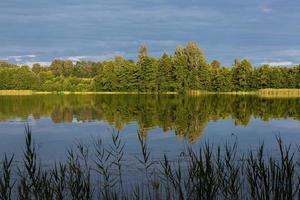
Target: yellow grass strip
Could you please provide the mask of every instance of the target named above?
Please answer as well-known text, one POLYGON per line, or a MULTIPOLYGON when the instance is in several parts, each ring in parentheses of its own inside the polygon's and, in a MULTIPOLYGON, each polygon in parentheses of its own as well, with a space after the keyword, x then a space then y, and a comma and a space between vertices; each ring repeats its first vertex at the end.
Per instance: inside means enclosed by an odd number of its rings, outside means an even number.
POLYGON ((300 97, 300 89, 261 89, 257 91, 258 95, 265 97, 300 97))
POLYGON ((105 91, 99 92, 75 92, 65 91, 61 93, 64 94, 177 94, 177 92, 164 92, 160 93, 154 92, 109 92, 105 91))
POLYGON ((0 90, 0 95, 9 95, 7 96, 12 95, 32 95, 33 93, 33 91, 31 90, 0 90))
POLYGON ((111 92, 107 91, 91 92, 85 92, 73 91, 69 91, 53 92, 47 92, 35 91, 34 94, 62 94, 66 95, 73 94, 104 94, 102 95, 109 94, 140 94, 163 94, 174 95, 178 93, 176 92, 164 92, 160 93, 154 92, 123 92, 111 92))
POLYGON ((189 93, 188 94, 192 96, 202 95, 213 94, 219 94, 234 95, 256 95, 256 92, 254 91, 240 91, 224 92, 213 92, 201 90, 191 90, 187 92, 189 93))

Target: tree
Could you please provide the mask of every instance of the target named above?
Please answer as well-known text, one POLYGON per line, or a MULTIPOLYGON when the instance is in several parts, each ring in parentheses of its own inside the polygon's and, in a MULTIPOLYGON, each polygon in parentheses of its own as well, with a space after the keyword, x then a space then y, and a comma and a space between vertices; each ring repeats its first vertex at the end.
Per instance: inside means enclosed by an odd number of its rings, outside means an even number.
POLYGON ((252 66, 249 60, 245 59, 240 62, 237 59, 234 63, 234 65, 232 69, 232 73, 233 89, 236 91, 247 91, 252 89, 251 86, 251 81, 252 69, 253 71, 252 66))
POLYGON ((181 46, 177 46, 176 50, 172 59, 173 64, 175 69, 176 85, 176 90, 180 92, 184 92, 188 90, 189 88, 188 74, 187 63, 188 63, 186 54, 185 53, 185 49, 181 46))
POLYGON ((102 73, 95 77, 95 86, 97 91, 115 91, 117 87, 117 76, 114 69, 114 63, 111 61, 106 61, 102 63, 103 65, 103 69, 102 73))
POLYGON ((52 61, 52 62, 50 66, 51 71, 52 71, 55 76, 59 76, 63 74, 63 61, 61 60, 56 60, 52 61))
POLYGON ((0 61, 0 68, 14 68, 19 67, 17 65, 9 63, 4 61, 0 61))
POLYGON ((138 61, 142 61, 146 59, 148 56, 148 50, 146 46, 144 45, 143 45, 139 48, 138 61))
POLYGON ((295 65, 295 70, 296 76, 295 77, 296 87, 299 88, 300 88, 300 65, 296 66, 295 65))
POLYGON ((158 91, 174 91, 175 87, 174 83, 175 83, 174 77, 175 77, 174 69, 173 66, 172 61, 169 55, 165 53, 164 53, 158 62, 157 79, 157 83, 158 91))
POLYGON ((117 78, 117 90, 121 91, 125 91, 128 90, 128 75, 129 77, 128 70, 130 70, 126 67, 127 65, 127 63, 125 59, 121 56, 115 56, 114 64, 114 68, 117 78))
POLYGON ((72 61, 70 60, 62 61, 64 60, 55 60, 51 63, 50 68, 51 70, 55 76, 61 76, 59 75, 66 76, 70 76, 72 72, 74 67, 72 61))
POLYGON ((41 72, 42 70, 43 72, 43 67, 38 63, 34 63, 32 66, 32 72, 36 73, 37 74, 41 72))
POLYGON ((140 80, 140 68, 132 61, 128 60, 128 62, 126 64, 126 69, 128 80, 128 90, 131 91, 137 91, 139 90, 140 80))
POLYGON ((148 56, 148 51, 146 47, 145 46, 141 46, 139 50, 138 60, 137 64, 139 68, 139 90, 142 91, 156 91, 157 87, 156 86, 156 79, 157 67, 157 63, 156 59, 148 56))
POLYGON ((270 79, 270 88, 281 88, 285 87, 283 85, 285 81, 283 75, 282 77, 282 72, 281 68, 277 67, 273 67, 271 68, 270 79))
POLYGON ((74 66, 72 61, 71 60, 67 60, 63 62, 63 73, 62 71, 63 76, 68 77, 66 76, 70 76, 73 70, 74 66))
POLYGON ((214 69, 212 75, 211 90, 221 92, 226 92, 231 91, 232 87, 231 82, 231 71, 227 68, 223 67, 225 68, 218 69, 214 69))
POLYGON ((252 83, 251 85, 251 89, 257 89, 270 88, 271 86, 271 80, 270 82, 271 76, 271 70, 272 70, 269 65, 264 65, 260 67, 253 70, 252 78, 251 79, 252 83))
POLYGON ((221 68, 221 64, 220 61, 216 60, 213 60, 210 65, 211 65, 212 69, 217 70, 215 69, 220 69, 221 68))
POLYGON ((64 60, 54 59, 50 66, 42 66, 37 63, 33 64, 32 68, 0 61, 0 89, 31 89, 47 91, 59 91, 63 90, 78 91, 129 91, 150 92, 175 91, 182 93, 192 90, 220 91, 244 91, 255 90, 263 88, 300 88, 300 65, 292 67, 286 67, 282 66, 272 67, 268 65, 263 65, 259 67, 253 68, 250 62, 245 59, 241 61, 236 58, 231 69, 227 67, 222 67, 220 61, 214 59, 209 65, 201 48, 194 42, 188 42, 185 48, 177 45, 174 55, 163 54, 159 60, 149 56, 147 47, 143 45, 139 48, 138 59, 136 63, 132 60, 127 60, 121 56, 116 56, 114 60, 110 60, 101 62, 83 61, 79 61, 74 65, 71 60, 64 60))
POLYGON ((208 81, 210 79, 209 68, 206 62, 206 60, 203 52, 201 48, 194 42, 188 42, 186 46, 185 51, 187 58, 188 81, 189 89, 207 89, 209 84, 208 81))
POLYGON ((93 63, 91 62, 83 61, 80 61, 76 62, 75 66, 74 66, 70 68, 71 71, 71 75, 74 76, 82 78, 88 78, 93 77, 92 72, 93 74, 93 63))
POLYGON ((144 83, 141 84, 144 85, 145 91, 153 92, 157 91, 157 79, 156 81, 157 75, 157 71, 158 63, 156 59, 152 57, 148 57, 145 61, 144 65, 142 69, 142 73, 144 77, 144 83))

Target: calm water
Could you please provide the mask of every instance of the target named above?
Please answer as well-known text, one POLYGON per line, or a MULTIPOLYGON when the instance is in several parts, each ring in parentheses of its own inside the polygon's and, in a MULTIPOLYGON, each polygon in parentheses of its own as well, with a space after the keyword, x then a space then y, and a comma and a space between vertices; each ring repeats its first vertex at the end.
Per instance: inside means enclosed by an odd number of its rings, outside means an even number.
POLYGON ((300 145, 300 98, 289 98, 275 99, 250 96, 211 95, 195 97, 164 95, 160 96, 142 95, 37 95, 34 96, 0 96, 0 149, 2 153, 14 153, 18 159, 22 152, 24 140, 24 127, 27 122, 31 125, 35 141, 42 159, 49 162, 64 159, 66 150, 79 141, 88 143, 95 137, 99 136, 105 141, 110 142, 112 130, 121 132, 122 139, 126 144, 126 151, 128 155, 135 155, 140 152, 137 140, 137 132, 147 139, 154 157, 158 158, 165 153, 175 156, 179 153, 188 145, 196 146, 207 141, 216 144, 223 144, 237 140, 242 151, 255 147, 263 141, 270 153, 277 154, 275 136, 280 134, 284 141, 295 145, 300 145))

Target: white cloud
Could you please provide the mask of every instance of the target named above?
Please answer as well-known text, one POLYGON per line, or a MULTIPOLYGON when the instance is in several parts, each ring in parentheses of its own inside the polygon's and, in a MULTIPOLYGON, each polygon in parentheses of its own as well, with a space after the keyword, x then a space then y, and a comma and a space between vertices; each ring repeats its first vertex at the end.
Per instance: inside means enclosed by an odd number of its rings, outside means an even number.
POLYGON ((78 61, 100 61, 112 59, 117 55, 125 56, 123 55, 126 55, 122 52, 116 52, 112 53, 108 53, 100 55, 85 55, 73 56, 61 57, 57 59, 70 60, 75 62, 78 61))
POLYGON ((262 13, 268 14, 272 12, 272 9, 270 4, 266 2, 264 2, 262 3, 258 6, 258 8, 262 13))
POLYGON ((28 54, 30 55, 17 55, 2 57, 0 59, 3 60, 13 60, 17 62, 22 61, 24 59, 31 59, 36 58, 36 55, 32 54, 28 54))
POLYGON ((290 66, 294 64, 293 62, 289 61, 273 61, 271 62, 265 62, 261 63, 261 65, 265 65, 266 64, 272 66, 290 66))
POLYGON ((37 61, 35 62, 30 62, 18 63, 17 65, 21 66, 24 65, 28 65, 30 67, 34 66, 33 65, 33 64, 37 64, 36 63, 41 65, 42 66, 48 66, 52 63, 51 62, 45 61, 37 61))
POLYGON ((87 59, 89 56, 72 56, 65 58, 68 60, 75 61, 79 61, 87 59))
POLYGON ((30 58, 34 58, 37 56, 33 54, 29 54, 31 55, 24 55, 10 56, 6 57, 9 59, 17 59, 30 58))

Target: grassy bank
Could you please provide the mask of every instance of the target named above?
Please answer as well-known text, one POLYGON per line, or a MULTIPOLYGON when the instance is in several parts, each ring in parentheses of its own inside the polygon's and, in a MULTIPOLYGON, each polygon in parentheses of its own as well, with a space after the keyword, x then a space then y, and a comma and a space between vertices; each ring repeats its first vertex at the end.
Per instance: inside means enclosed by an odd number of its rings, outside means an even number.
POLYGON ((163 92, 159 93, 155 92, 124 92, 120 91, 120 92, 98 91, 100 92, 92 91, 88 92, 70 91, 64 91, 54 92, 42 91, 24 90, 0 90, 0 95, 4 95, 2 96, 9 95, 21 95, 19 96, 25 95, 44 94, 62 94, 66 95, 73 94, 177 94, 177 92, 163 92))
POLYGON ((50 199, 83 199, 87 200, 94 199, 175 199, 183 200, 188 199, 228 199, 232 200, 245 199, 300 199, 300 176, 299 172, 300 164, 296 156, 296 152, 292 152, 290 146, 285 146, 279 137, 278 140, 278 155, 274 157, 264 153, 264 146, 260 145, 256 150, 250 150, 246 155, 241 155, 237 144, 218 146, 206 144, 196 149, 188 148, 172 161, 166 155, 158 160, 153 158, 146 141, 141 138, 139 134, 140 154, 133 155, 131 159, 124 159, 124 148, 125 144, 118 133, 112 133, 112 139, 109 144, 103 143, 101 139, 94 138, 93 145, 77 144, 75 149, 68 150, 66 154, 67 161, 44 167, 34 144, 30 128, 27 125, 25 135, 25 145, 23 158, 21 162, 16 162, 13 156, 3 156, 0 179, 0 199, 50 199))
POLYGON ((241 91, 223 92, 212 92, 200 90, 192 90, 188 92, 188 94, 193 96, 211 94, 216 94, 235 95, 255 95, 263 97, 269 97, 273 98, 278 97, 288 97, 286 98, 293 97, 300 97, 300 89, 260 89, 256 91, 241 91))
POLYGON ((214 92, 202 90, 192 90, 187 93, 190 95, 195 96, 199 95, 214 94, 219 94, 234 95, 255 95, 257 94, 256 91, 239 91, 223 92, 214 92))
POLYGON ((258 95, 265 97, 300 97, 300 89, 261 89, 257 91, 258 95))
MULTIPOLYGON (((300 89, 259 89, 261 90, 253 91, 243 91, 221 92, 212 92, 201 90, 192 90, 188 92, 188 95, 194 96, 201 95, 214 94, 235 95, 256 95, 264 97, 300 97, 300 89)), ((138 92, 134 91, 132 92, 126 91, 122 92, 122 91, 117 92, 101 91, 95 92, 97 91, 84 92, 74 91, 70 91, 50 92, 44 91, 22 90, 0 90, 0 95, 24 95, 45 94, 62 94, 66 95, 71 94, 179 94, 176 92, 163 92, 159 93, 155 92, 138 92)))
POLYGON ((0 95, 32 95, 34 92, 31 90, 0 90, 0 95))

